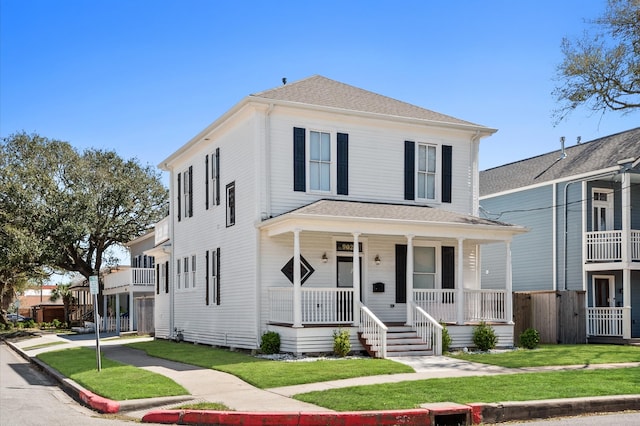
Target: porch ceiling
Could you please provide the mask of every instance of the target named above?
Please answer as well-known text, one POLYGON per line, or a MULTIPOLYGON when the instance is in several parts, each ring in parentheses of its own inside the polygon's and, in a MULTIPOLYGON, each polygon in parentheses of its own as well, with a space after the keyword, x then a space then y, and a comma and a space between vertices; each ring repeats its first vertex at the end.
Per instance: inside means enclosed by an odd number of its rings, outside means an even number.
POLYGON ((328 200, 320 200, 295 210, 263 222, 257 226, 266 231, 269 236, 278 235, 296 230, 339 233, 351 233, 355 232, 374 235, 412 235, 416 237, 441 238, 460 238, 476 240, 481 243, 508 241, 515 235, 527 232, 526 228, 497 221, 452 212, 441 209, 423 206, 328 200))

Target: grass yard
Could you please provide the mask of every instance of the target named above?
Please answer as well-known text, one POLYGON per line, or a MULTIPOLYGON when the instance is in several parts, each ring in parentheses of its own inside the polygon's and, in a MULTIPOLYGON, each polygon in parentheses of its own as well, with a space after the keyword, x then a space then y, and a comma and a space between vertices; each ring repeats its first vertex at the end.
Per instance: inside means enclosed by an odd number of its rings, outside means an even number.
POLYGON ((87 348, 74 348, 51 352, 47 352, 37 355, 38 359, 57 370, 62 374, 97 394, 110 399, 120 401, 125 400, 166 396, 189 395, 188 391, 167 377, 138 368, 113 361, 102 357, 101 362, 101 372, 97 371, 95 350, 87 348))
POLYGON ((622 368, 617 369, 514 374, 425 380, 334 389, 295 395, 296 399, 339 411, 398 409, 416 408, 421 404, 431 402, 454 402, 459 403, 516 401, 595 396, 631 394, 638 394, 640 387, 640 368, 622 368))
POLYGON ((274 361, 257 358, 244 353, 186 343, 179 343, 163 340, 153 340, 155 341, 132 343, 127 346, 145 351, 151 356, 180 362, 230 373, 259 388, 269 388, 366 376, 415 372, 412 368, 390 360, 366 358, 362 359, 324 360, 297 362, 274 361))
POLYGON ((521 349, 513 351, 494 353, 456 353, 447 355, 454 358, 469 361, 506 367, 510 368, 567 365, 584 365, 610 363, 640 362, 640 347, 632 346, 582 344, 580 345, 542 345, 537 349, 533 350, 521 349))

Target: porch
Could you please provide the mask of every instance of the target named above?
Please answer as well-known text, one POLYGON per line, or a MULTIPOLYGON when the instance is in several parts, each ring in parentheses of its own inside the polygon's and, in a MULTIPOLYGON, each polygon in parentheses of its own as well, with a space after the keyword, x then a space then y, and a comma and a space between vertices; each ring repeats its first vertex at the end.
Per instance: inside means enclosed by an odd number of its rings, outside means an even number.
POLYGON ((108 274, 104 275, 103 306, 103 312, 107 312, 107 316, 101 318, 101 329, 108 331, 114 331, 118 333, 132 331, 136 331, 136 315, 134 301, 135 296, 139 296, 153 294, 156 284, 156 270, 153 268, 144 268, 120 267, 120 269, 115 270, 108 274))

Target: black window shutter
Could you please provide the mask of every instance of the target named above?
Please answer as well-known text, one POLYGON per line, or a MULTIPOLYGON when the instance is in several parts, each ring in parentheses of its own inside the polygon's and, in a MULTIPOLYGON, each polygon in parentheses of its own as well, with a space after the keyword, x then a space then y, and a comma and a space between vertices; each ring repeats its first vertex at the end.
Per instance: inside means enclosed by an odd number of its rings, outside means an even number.
POLYGON ((411 141, 405 141, 405 150, 404 154, 405 170, 404 195, 405 200, 415 200, 415 143, 411 141))
POLYGON ((220 306, 220 297, 221 289, 220 291, 221 286, 220 277, 220 249, 219 247, 216 251, 216 284, 217 282, 216 289, 216 304, 220 306))
POLYGON ((205 206, 208 211, 209 208, 209 155, 206 155, 205 158, 205 206))
POLYGON ((442 249, 441 264, 442 262, 442 289, 455 289, 455 248, 448 246, 443 246, 442 249))
MULTIPOLYGON (((193 216, 193 166, 189 166, 189 201, 188 212, 188 216, 191 217, 193 216)), ((185 208, 187 207, 186 205, 185 208)))
POLYGON ((306 190, 305 163, 306 160, 305 155, 305 129, 294 127, 293 130, 293 137, 294 179, 294 191, 300 191, 304 192, 306 190))
POLYGON ((181 173, 178 173, 177 180, 178 193, 177 198, 177 209, 178 209, 177 213, 179 222, 181 219, 181 173))
POLYGON ((442 202, 451 203, 452 193, 452 146, 448 145, 443 145, 442 148, 442 202))
POLYGON ((157 266, 156 264, 156 294, 160 294, 160 267, 162 267, 158 264, 157 266))
POLYGON ((210 302, 209 299, 210 295, 209 282, 209 251, 205 251, 205 290, 205 302, 207 306, 208 306, 210 302))
POLYGON ((216 168, 216 177, 215 175, 216 183, 216 196, 215 203, 216 205, 220 205, 220 149, 216 148, 215 154, 216 168))
POLYGON ((165 281, 165 293, 169 293, 169 261, 166 261, 165 264, 165 273, 164 277, 165 281))
POLYGON ((396 271, 396 290, 395 303, 406 303, 407 299, 406 290, 406 279, 407 251, 407 245, 398 245, 395 246, 396 255, 395 253, 396 271))
POLYGON ((337 133, 337 193, 340 195, 348 195, 348 155, 349 157, 348 148, 348 134, 342 133, 337 133))

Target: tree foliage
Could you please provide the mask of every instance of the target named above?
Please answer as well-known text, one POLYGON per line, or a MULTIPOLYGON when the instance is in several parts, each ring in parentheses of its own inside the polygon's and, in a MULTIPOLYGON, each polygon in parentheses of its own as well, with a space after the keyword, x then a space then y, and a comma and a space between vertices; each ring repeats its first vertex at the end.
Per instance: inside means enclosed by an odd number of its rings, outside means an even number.
POLYGON ((161 183, 159 174, 150 166, 141 166, 136 159, 124 160, 112 151, 93 149, 78 152, 69 143, 22 132, 3 138, 0 148, 0 216, 3 241, 0 250, 0 263, 9 258, 7 270, 0 277, 0 286, 7 286, 7 277, 20 272, 30 275, 44 267, 78 273, 87 278, 99 272, 110 249, 123 244, 141 235, 165 215, 168 196, 166 188, 161 183))
POLYGON ((75 297, 70 284, 58 284, 51 294, 50 299, 53 303, 59 300, 62 300, 64 307, 64 315, 66 324, 68 325, 71 323, 70 320, 71 308, 76 301, 75 297))
POLYGON ((581 39, 575 40, 563 39, 561 46, 564 59, 557 69, 558 84, 552 93, 562 105, 553 114, 559 122, 580 105, 603 113, 607 111, 620 111, 626 113, 640 109, 640 0, 608 0, 604 15, 592 21, 596 28, 593 32, 586 31, 581 39))

